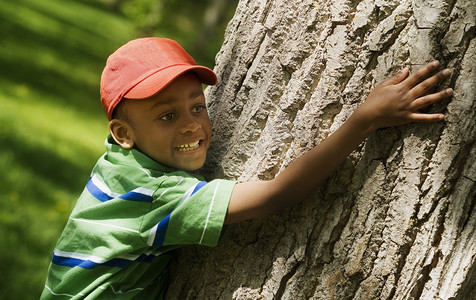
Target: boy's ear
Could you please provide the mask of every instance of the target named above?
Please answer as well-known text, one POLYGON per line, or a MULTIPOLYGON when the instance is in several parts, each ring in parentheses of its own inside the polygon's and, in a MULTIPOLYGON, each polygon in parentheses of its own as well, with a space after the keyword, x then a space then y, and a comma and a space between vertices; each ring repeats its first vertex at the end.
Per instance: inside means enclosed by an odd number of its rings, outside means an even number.
POLYGON ((133 148, 135 143, 134 138, 132 127, 126 122, 118 119, 114 119, 109 122, 109 129, 110 133, 113 138, 121 147, 125 149, 129 149, 133 148))

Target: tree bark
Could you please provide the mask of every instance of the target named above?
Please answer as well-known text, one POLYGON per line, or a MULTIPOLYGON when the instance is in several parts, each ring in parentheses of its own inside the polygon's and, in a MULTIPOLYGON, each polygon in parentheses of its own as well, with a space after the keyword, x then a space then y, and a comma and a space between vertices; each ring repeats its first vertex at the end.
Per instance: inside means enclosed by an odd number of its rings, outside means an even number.
POLYGON ((229 226, 217 248, 191 247, 179 251, 177 259, 171 264, 171 283, 168 294, 169 299, 476 299, 476 69, 476 5, 474 0, 360 0, 299 0, 241 0, 228 27, 223 46, 217 57, 216 69, 220 83, 208 89, 209 109, 214 128, 214 140, 205 170, 209 176, 241 180, 264 180, 272 178, 294 160, 336 130, 365 98, 374 85, 407 65, 413 70, 436 58, 454 73, 440 88, 453 87, 455 96, 431 107, 429 111, 443 111, 447 117, 443 123, 414 124, 380 130, 365 141, 311 197, 295 207, 272 216, 229 226))

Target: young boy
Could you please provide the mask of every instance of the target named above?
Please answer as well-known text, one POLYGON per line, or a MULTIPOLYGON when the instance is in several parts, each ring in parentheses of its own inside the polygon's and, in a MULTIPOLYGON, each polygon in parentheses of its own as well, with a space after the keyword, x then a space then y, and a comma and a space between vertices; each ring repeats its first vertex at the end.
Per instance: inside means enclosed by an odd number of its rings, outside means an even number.
POLYGON ((72 213, 54 252, 42 298, 61 299, 79 298, 130 299, 163 299, 167 286, 167 264, 170 250, 190 244, 217 245, 223 225, 269 214, 302 200, 318 185, 364 140, 377 129, 412 122, 429 122, 442 120, 444 115, 418 113, 419 109, 451 95, 452 89, 426 95, 424 94, 450 75, 449 69, 430 76, 438 67, 438 62, 430 63, 409 77, 408 68, 379 84, 369 95, 367 99, 337 131, 316 147, 295 161, 273 180, 241 183, 224 180, 203 181, 200 177, 189 173, 200 168, 204 163, 212 132, 201 83, 212 85, 218 81, 214 72, 206 67, 198 66, 179 44, 172 40, 157 38, 142 38, 130 42, 120 48, 109 57, 101 79, 101 101, 108 117, 110 134, 105 143, 107 151, 99 160, 93 170, 90 178, 72 213))

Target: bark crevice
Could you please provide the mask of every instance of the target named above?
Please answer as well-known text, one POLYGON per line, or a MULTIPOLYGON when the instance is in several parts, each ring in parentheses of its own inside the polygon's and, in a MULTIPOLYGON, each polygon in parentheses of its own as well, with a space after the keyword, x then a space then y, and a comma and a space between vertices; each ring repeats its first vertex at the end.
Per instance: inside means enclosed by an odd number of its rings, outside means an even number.
POLYGON ((235 16, 228 27, 223 47, 217 57, 216 71, 221 83, 207 90, 209 110, 215 132, 204 175, 242 180, 272 179, 295 159, 334 132, 353 112, 377 83, 407 65, 412 71, 435 58, 454 72, 439 88, 454 88, 454 97, 428 108, 428 112, 444 112, 446 121, 438 124, 413 124, 378 131, 356 150, 329 179, 306 200, 293 208, 273 216, 230 226, 219 245, 213 249, 194 248, 181 250, 172 270, 172 283, 167 294, 174 299, 472 299, 476 280, 476 110, 474 70, 476 63, 476 8, 472 0, 395 0, 271 1, 246 0, 239 3, 235 16))

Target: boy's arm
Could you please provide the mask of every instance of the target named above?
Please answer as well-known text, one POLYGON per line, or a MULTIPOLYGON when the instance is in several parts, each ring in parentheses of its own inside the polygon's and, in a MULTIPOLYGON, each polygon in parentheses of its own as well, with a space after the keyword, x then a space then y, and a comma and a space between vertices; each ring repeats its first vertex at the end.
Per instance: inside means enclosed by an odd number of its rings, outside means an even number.
POLYGON ((422 68, 407 78, 410 69, 406 68, 394 76, 383 81, 371 92, 366 100, 349 118, 338 130, 308 152, 297 159, 275 178, 269 181, 258 181, 238 183, 235 187, 230 200, 225 223, 232 223, 273 213, 302 200, 314 189, 327 178, 354 149, 372 133, 379 128, 399 125, 411 122, 432 122, 444 119, 443 114, 430 114, 420 113, 418 110, 427 106, 452 94, 452 90, 448 89, 435 93, 422 96, 451 74, 449 70, 443 70, 428 78, 426 77, 438 68, 439 62, 433 62, 422 68))

